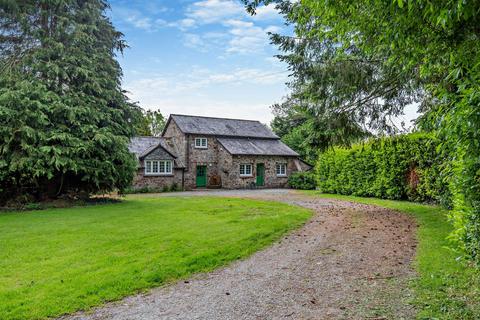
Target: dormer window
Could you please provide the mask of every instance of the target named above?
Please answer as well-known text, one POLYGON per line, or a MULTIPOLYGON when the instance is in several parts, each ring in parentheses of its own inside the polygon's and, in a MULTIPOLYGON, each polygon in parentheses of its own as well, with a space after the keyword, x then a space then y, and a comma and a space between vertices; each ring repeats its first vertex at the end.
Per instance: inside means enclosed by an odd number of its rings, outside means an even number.
POLYGON ((207 138, 203 137, 198 137, 196 138, 195 139, 195 148, 202 149, 207 149, 208 147, 207 142, 207 138))
POLYGON ((145 175, 171 175, 173 174, 172 167, 172 161, 170 160, 145 160, 145 175))

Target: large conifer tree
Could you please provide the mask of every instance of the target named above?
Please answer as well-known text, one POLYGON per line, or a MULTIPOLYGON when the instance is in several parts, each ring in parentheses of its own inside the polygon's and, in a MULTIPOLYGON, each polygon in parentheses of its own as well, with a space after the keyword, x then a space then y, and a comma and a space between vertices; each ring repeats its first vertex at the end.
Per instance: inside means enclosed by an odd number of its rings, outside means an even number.
POLYGON ((121 33, 117 32, 104 12, 109 8, 107 2, 102 0, 9 0, 0 2, 0 202, 21 194, 29 194, 41 198, 70 194, 77 195, 126 187, 131 181, 135 167, 134 157, 127 150, 128 137, 133 133, 131 120, 136 109, 127 99, 121 89, 120 83, 122 71, 114 56, 126 47, 121 33))

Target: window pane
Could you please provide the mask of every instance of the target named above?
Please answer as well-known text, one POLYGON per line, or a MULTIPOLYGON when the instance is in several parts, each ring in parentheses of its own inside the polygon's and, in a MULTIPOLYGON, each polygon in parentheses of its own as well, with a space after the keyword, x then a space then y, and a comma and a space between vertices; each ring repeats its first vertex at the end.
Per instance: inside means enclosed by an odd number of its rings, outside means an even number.
POLYGON ((158 173, 158 161, 152 161, 152 173, 158 173))
POLYGON ((166 173, 171 173, 172 171, 171 165, 171 161, 167 161, 165 162, 166 166, 166 173))
POLYGON ((246 169, 245 171, 247 175, 251 175, 252 173, 252 166, 250 165, 246 165, 246 169))
POLYGON ((207 146, 207 139, 205 138, 206 139, 202 139, 202 140, 201 143, 202 141, 202 146, 205 147, 207 146))
POLYGON ((159 172, 161 173, 165 173, 165 162, 163 161, 159 161, 159 172))
POLYGON ((146 171, 147 173, 151 173, 151 161, 146 161, 146 171))
POLYGON ((240 174, 243 175, 245 174, 245 166, 241 164, 240 167, 240 174))

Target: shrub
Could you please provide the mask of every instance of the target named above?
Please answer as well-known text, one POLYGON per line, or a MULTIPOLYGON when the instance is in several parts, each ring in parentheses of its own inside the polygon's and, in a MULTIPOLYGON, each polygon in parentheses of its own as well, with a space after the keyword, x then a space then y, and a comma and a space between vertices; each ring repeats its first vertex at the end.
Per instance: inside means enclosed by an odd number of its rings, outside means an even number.
POLYGON ((295 173, 294 173, 289 177, 288 182, 289 186, 295 189, 310 190, 315 189, 316 185, 315 176, 313 172, 297 172, 295 173))
POLYGON ((316 167, 316 176, 318 187, 322 192, 400 200, 405 199, 422 202, 436 202, 449 206, 451 202, 447 184, 442 177, 448 166, 449 162, 441 157, 437 151, 438 141, 432 136, 419 133, 371 140, 365 143, 356 145, 349 149, 336 148, 319 155, 316 167))
POLYGON ((132 187, 128 188, 121 193, 123 194, 127 194, 148 193, 156 193, 165 192, 182 191, 182 189, 177 183, 173 183, 170 186, 166 185, 160 188, 161 187, 152 187, 146 186, 138 188, 132 187))
POLYGON ((144 186, 145 187, 136 188, 132 187, 128 188, 121 193, 123 194, 128 194, 147 193, 158 193, 162 191, 161 189, 152 187, 144 186))
POLYGON ((171 186, 170 189, 170 191, 174 192, 178 191, 181 191, 181 187, 179 186, 178 185, 178 184, 174 182, 171 186))

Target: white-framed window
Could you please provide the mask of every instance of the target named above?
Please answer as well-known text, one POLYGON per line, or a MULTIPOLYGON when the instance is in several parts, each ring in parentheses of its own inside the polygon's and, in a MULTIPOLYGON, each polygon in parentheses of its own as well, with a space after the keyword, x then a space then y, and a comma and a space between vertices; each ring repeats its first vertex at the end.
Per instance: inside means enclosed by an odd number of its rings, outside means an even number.
POLYGON ((252 172, 252 164, 240 164, 240 176, 244 177, 248 177, 253 175, 252 172))
POLYGON ((145 174, 148 175, 169 175, 173 173, 172 168, 172 161, 170 160, 145 160, 145 174))
POLYGON ((198 137, 196 138, 195 139, 195 148, 206 149, 208 148, 207 138, 203 137, 198 137))
POLYGON ((283 177, 287 175, 286 171, 287 165, 286 163, 277 163, 276 166, 276 175, 282 177, 283 175, 283 177))

